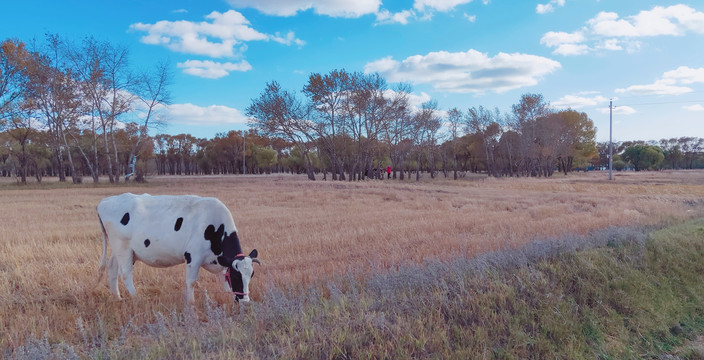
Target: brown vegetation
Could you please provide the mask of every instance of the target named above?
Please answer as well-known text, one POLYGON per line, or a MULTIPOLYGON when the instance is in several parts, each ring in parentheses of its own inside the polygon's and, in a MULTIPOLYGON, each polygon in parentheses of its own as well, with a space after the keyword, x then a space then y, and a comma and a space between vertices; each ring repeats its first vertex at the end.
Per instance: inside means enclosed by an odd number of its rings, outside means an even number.
MULTIPOLYGON (((702 215, 704 206, 704 172, 619 173, 613 182, 608 181, 605 174, 596 172, 549 179, 521 178, 475 178, 458 181, 433 180, 428 182, 371 181, 359 182, 310 182, 303 176, 278 175, 233 177, 223 176, 190 178, 168 177, 151 179, 149 184, 104 187, 88 185, 66 188, 49 185, 29 189, 0 183, 0 201, 3 210, 0 227, 0 322, 0 348, 12 348, 20 345, 29 334, 39 337, 46 333, 50 341, 80 342, 78 319, 105 327, 107 333, 113 335, 128 323, 138 324, 153 321, 156 313, 183 307, 184 268, 155 269, 137 264, 134 276, 139 298, 117 301, 108 291, 107 283, 96 284, 98 261, 102 245, 95 207, 102 197, 125 192, 160 194, 194 194, 219 197, 232 211, 245 251, 257 248, 264 265, 256 270, 252 288, 254 301, 265 297, 267 287, 301 283, 312 284, 338 274, 363 275, 370 262, 392 269, 403 263, 471 256, 491 250, 518 246, 536 238, 556 237, 568 234, 583 234, 610 226, 661 224, 702 215)), ((203 291, 221 303, 231 303, 229 295, 223 293, 215 277, 203 270, 199 278, 196 297, 202 310, 203 291)))

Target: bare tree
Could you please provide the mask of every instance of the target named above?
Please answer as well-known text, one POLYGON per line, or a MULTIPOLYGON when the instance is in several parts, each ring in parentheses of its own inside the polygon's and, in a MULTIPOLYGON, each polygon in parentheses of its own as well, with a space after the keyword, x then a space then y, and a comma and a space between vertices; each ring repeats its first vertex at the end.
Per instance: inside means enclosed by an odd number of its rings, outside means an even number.
POLYGON ((315 130, 331 161, 332 169, 332 180, 337 180, 339 175, 340 180, 345 180, 342 161, 339 155, 339 135, 344 132, 346 119, 344 107, 352 89, 352 78, 345 70, 334 70, 325 76, 315 73, 310 75, 308 83, 304 87, 303 92, 309 99, 311 107, 311 120, 316 123, 315 130))
POLYGON ((100 42, 92 38, 85 38, 81 47, 71 46, 68 53, 72 66, 74 75, 81 84, 82 90, 91 110, 91 117, 98 120, 103 139, 110 182, 118 182, 121 169, 114 134, 120 116, 131 110, 133 96, 128 90, 133 86, 133 80, 128 67, 128 52, 126 48, 113 45, 107 42, 100 42))
POLYGON ((486 109, 481 105, 477 108, 473 107, 468 110, 466 120, 466 126, 469 132, 476 134, 481 140, 486 164, 487 174, 490 176, 497 176, 498 172, 495 155, 496 151, 502 131, 500 123, 501 119, 500 111, 496 107, 493 112, 486 109))
MULTIPOLYGON (((148 134, 150 127, 159 126, 163 125, 164 119, 159 117, 158 113, 164 106, 169 104, 171 99, 168 87, 171 84, 173 75, 170 70, 169 62, 162 62, 157 64, 153 72, 146 72, 140 75, 135 83, 135 92, 143 108, 144 116, 138 127, 138 136, 130 151, 128 159, 134 172, 135 154, 139 153, 142 145, 149 136, 148 134)), ((130 179, 128 174, 126 180, 130 179)))
POLYGON ((434 156, 434 152, 437 145, 436 137, 441 124, 437 112, 437 102, 430 101, 423 104, 420 110, 413 117, 413 132, 414 144, 416 155, 416 182, 420 179, 422 157, 425 156, 428 163, 428 170, 433 178, 434 176, 435 167, 434 156))
MULTIPOLYGON (((352 77, 352 89, 345 110, 349 119, 348 126, 350 136, 357 145, 354 163, 350 174, 351 180, 355 172, 359 172, 356 177, 361 180, 365 173, 370 175, 373 167, 374 149, 379 150, 383 147, 380 138, 387 130, 395 117, 399 114, 400 108, 405 108, 407 95, 388 90, 386 82, 378 73, 365 75, 360 73, 354 73, 352 77)), ((377 156, 377 168, 381 166, 381 156, 377 156)))
POLYGON ((245 113, 250 117, 248 124, 267 136, 280 137, 294 144, 299 150, 302 156, 309 180, 315 180, 310 154, 311 148, 310 144, 313 142, 311 125, 305 116, 306 112, 298 99, 290 92, 282 89, 276 81, 267 84, 264 90, 257 99, 253 99, 245 113))
POLYGON ((388 144, 390 152, 390 157, 392 164, 393 178, 396 179, 397 171, 400 170, 399 179, 404 181, 405 159, 412 147, 413 121, 411 114, 409 102, 409 95, 412 91, 410 84, 400 84, 393 92, 392 98, 390 99, 392 111, 388 114, 389 118, 384 127, 383 132, 384 141, 388 144))
POLYGON ((446 118, 448 126, 450 139, 450 148, 452 156, 453 164, 453 179, 456 180, 458 179, 457 163, 457 156, 459 143, 459 139, 461 132, 463 114, 458 108, 454 108, 449 110, 446 118))

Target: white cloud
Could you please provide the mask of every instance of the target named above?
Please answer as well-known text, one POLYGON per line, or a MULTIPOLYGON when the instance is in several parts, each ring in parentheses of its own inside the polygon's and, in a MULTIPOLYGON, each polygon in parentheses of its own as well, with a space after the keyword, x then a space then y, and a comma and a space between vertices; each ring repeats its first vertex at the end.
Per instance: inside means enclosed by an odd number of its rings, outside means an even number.
POLYGON ((433 10, 437 11, 446 12, 454 9, 456 6, 469 3, 473 0, 415 0, 414 3, 413 8, 417 10, 422 12, 433 11, 433 10))
POLYGON ((681 66, 677 68, 677 69, 665 72, 663 75, 663 80, 672 83, 690 84, 697 83, 704 83, 704 67, 696 69, 685 66, 681 66))
POLYGON ((680 95, 692 92, 692 88, 672 85, 660 80, 652 84, 642 85, 633 85, 626 88, 619 88, 615 90, 618 93, 626 93, 638 95, 680 95))
POLYGON ((410 18, 416 17, 415 11, 409 10, 405 10, 398 12, 392 13, 385 9, 383 9, 376 13, 377 20, 377 24, 387 24, 396 23, 404 25, 408 24, 410 18))
POLYGON ((554 11, 554 8, 552 4, 548 3, 549 4, 538 4, 536 8, 536 13, 540 14, 544 14, 549 13, 554 11))
POLYGON ((476 21, 476 15, 470 15, 466 13, 464 13, 463 16, 469 21, 473 23, 476 21))
POLYGON ((657 6, 649 10, 642 11, 636 15, 620 19, 618 13, 608 12, 601 12, 594 18, 588 21, 588 23, 595 34, 612 37, 639 37, 669 35, 683 35, 688 31, 692 31, 696 33, 704 33, 704 12, 699 12, 686 5, 680 4, 667 7, 657 6))
POLYGON ((692 68, 685 66, 680 66, 677 69, 665 72, 661 78, 657 80, 652 84, 642 85, 633 85, 626 88, 615 89, 618 93, 631 93, 641 95, 681 95, 695 91, 691 87, 681 85, 689 85, 697 83, 704 83, 704 67, 700 68, 692 68))
POLYGON ((261 12, 269 15, 284 16, 292 16, 298 13, 312 9, 316 14, 337 17, 356 18, 364 15, 377 13, 381 4, 381 0, 357 0, 353 1, 341 0, 226 0, 233 8, 253 8, 261 12))
POLYGON ((269 38, 274 41, 282 44, 287 45, 295 44, 301 47, 305 45, 305 41, 302 40, 295 37, 295 35, 293 31, 289 31, 286 35, 287 36, 281 36, 278 32, 274 35, 269 38))
POLYGON ((170 123, 192 125, 203 125, 207 126, 229 124, 246 124, 248 118, 235 108, 219 105, 212 105, 205 107, 199 106, 189 103, 183 104, 172 104, 167 106, 167 116, 170 123))
POLYGON ((697 104, 693 105, 683 106, 684 109, 695 112, 699 112, 704 111, 704 106, 703 106, 700 104, 697 104))
POLYGON ((556 108, 569 108, 576 109, 593 106, 600 105, 609 101, 609 99, 605 97, 600 95, 590 96, 583 96, 587 94, 583 94, 579 95, 566 95, 561 98, 557 101, 551 103, 551 107, 556 108))
POLYGON ((544 34, 540 41, 540 43, 550 47, 555 47, 564 44, 571 44, 580 43, 584 41, 585 39, 584 35, 581 31, 577 31, 572 33, 562 32, 553 32, 551 31, 544 34))
POLYGON ((178 52, 210 56, 216 58, 237 56, 246 49, 245 42, 252 41, 275 41, 285 43, 284 39, 290 43, 301 45, 302 41, 296 39, 292 32, 287 33, 287 39, 262 33, 252 28, 249 21, 240 13, 232 9, 224 13, 214 11, 206 16, 206 21, 201 22, 179 21, 159 21, 153 24, 138 23, 130 25, 130 29, 147 32, 140 40, 146 44, 161 45, 178 52))
MULTIPOLYGON (((345 0, 226 0, 235 9, 246 8, 253 8, 267 15, 284 16, 296 16, 299 12, 312 11, 319 15, 334 17, 356 18, 372 14, 376 16, 376 24, 408 24, 410 20, 431 20, 433 11, 446 12, 453 10, 460 5, 469 3, 473 0, 414 0, 413 8, 394 12, 381 8, 382 0, 357 0, 353 1, 345 0)), ((466 16, 471 22, 475 21, 475 16, 466 16)), ((559 2, 564 3, 564 0, 552 0, 559 2)), ((488 0, 482 2, 487 5, 488 0)))
POLYGON ((435 89, 441 91, 459 93, 481 93, 486 91, 503 92, 523 87, 532 86, 538 83, 539 79, 561 67, 560 63, 550 59, 538 56, 518 53, 509 54, 505 53, 500 53, 492 57, 472 49, 466 52, 451 53, 443 51, 411 56, 399 62, 390 57, 383 58, 366 64, 365 69, 366 73, 378 72, 392 82, 410 82, 418 84, 423 83, 432 84, 435 89))
POLYGON ((618 39, 607 39, 597 46, 597 48, 606 50, 615 51, 623 50, 623 48, 620 44, 620 40, 618 39))
POLYGON ((586 44, 581 44, 585 39, 583 32, 577 31, 572 33, 560 32, 552 32, 552 31, 544 34, 540 41, 540 43, 549 47, 556 47, 552 54, 565 55, 583 55, 591 50, 586 44))
MULTIPOLYGON (((641 48, 641 42, 634 39, 647 37, 662 36, 680 36, 690 32, 704 34, 704 13, 688 6, 680 4, 667 7, 656 6, 649 10, 640 11, 637 15, 622 17, 613 12, 601 12, 587 22, 583 28, 573 33, 559 32, 547 32, 540 41, 543 45, 556 48, 553 53, 561 55, 582 55, 597 50, 636 52, 641 48), (581 34, 581 39, 577 39, 577 34, 581 34)), ((544 12, 549 8, 538 6, 544 12)), ((554 0, 547 5, 557 4, 554 0)))
POLYGON ((185 69, 182 71, 187 74, 205 78, 214 79, 220 78, 229 75, 230 72, 235 71, 240 71, 244 72, 252 69, 251 65, 246 61, 244 60, 239 63, 223 62, 225 63, 216 62, 208 60, 204 61, 196 60, 189 60, 182 63, 178 63, 177 67, 185 69))
POLYGON ((563 7, 565 4, 565 0, 551 0, 551 1, 545 4, 538 4, 536 7, 536 13, 540 14, 544 14, 549 13, 554 11, 555 7, 556 6, 563 7))
POLYGON ((553 52, 553 54, 568 56, 573 55, 582 55, 588 53, 591 49, 587 45, 581 44, 560 44, 553 52))

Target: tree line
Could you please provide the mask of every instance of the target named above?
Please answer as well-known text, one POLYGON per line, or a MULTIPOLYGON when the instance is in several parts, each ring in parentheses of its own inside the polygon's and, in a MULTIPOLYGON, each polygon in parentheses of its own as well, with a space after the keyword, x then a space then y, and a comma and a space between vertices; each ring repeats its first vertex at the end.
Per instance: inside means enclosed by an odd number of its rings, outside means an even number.
POLYGON ((0 43, 0 124, 2 148, 3 173, 11 172, 25 182, 28 175, 32 172, 39 180, 48 164, 52 164, 49 174, 58 176, 64 182, 69 175, 76 184, 86 172, 97 183, 100 175, 106 174, 111 182, 118 182, 127 169, 126 163, 136 156, 145 156, 150 149, 148 130, 160 121, 159 111, 169 100, 168 86, 171 81, 170 67, 165 63, 157 64, 151 71, 137 71, 130 67, 128 48, 87 37, 76 43, 70 42, 50 33, 42 42, 34 41, 28 44, 16 39, 8 39, 0 43), (6 169, 10 160, 11 170, 6 169))
MULTIPOLYGON (((96 183, 102 175, 117 183, 126 174, 140 180, 148 173, 180 175, 286 172, 304 173, 314 180, 317 173, 330 180, 358 180, 383 177, 388 167, 394 179, 420 178, 421 174, 458 178, 467 172, 484 173, 490 176, 552 176, 555 171, 567 173, 576 169, 603 168, 608 165, 608 146, 595 141, 596 128, 584 112, 553 109, 541 94, 524 94, 508 113, 479 106, 443 111, 432 100, 418 105, 413 102, 411 85, 406 84, 388 85, 381 75, 334 70, 326 74, 313 73, 300 91, 285 90, 277 81, 271 81, 246 109, 250 130, 221 133, 210 139, 197 138, 189 134, 149 136, 149 131, 168 121, 162 109, 170 102, 169 89, 172 77, 167 63, 158 63, 150 71, 136 71, 130 66, 128 49, 88 37, 73 43, 53 34, 41 41, 28 43, 9 38, 0 44, 0 175, 15 176, 23 183, 29 177, 57 176, 61 182, 70 177, 75 184, 87 175, 96 183)), ((617 143, 614 159, 615 169, 704 168, 704 139, 691 137, 656 141, 617 143)))

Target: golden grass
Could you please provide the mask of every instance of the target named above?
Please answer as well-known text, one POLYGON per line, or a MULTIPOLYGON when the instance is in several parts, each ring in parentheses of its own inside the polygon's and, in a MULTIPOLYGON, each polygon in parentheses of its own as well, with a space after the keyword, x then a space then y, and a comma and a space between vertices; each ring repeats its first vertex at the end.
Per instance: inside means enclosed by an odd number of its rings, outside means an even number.
MULTIPOLYGON (((704 171, 617 174, 614 182, 605 181, 606 173, 573 174, 549 179, 514 178, 496 179, 492 178, 455 181, 441 179, 420 181, 309 182, 302 176, 282 175, 260 176, 167 177, 151 178, 149 184, 112 187, 87 184, 67 187, 45 184, 28 188, 0 183, 0 333, 5 334, 0 341, 1 349, 18 347, 29 334, 39 337, 46 333, 51 341, 79 342, 81 336, 75 323, 80 318, 87 324, 102 323, 111 335, 130 322, 137 324, 153 321, 155 313, 183 308, 184 266, 156 270, 141 264, 136 266, 134 277, 139 297, 117 301, 108 291, 107 281, 95 284, 102 243, 95 207, 103 197, 126 192, 160 194, 193 194, 218 197, 232 211, 245 252, 257 247, 264 265, 257 268, 251 289, 254 301, 263 298, 267 285, 308 284, 350 271, 361 276, 370 262, 392 267, 425 259, 444 259, 521 245, 536 238, 585 233, 610 226, 645 225, 678 221, 704 214, 704 171)), ((201 270, 196 295, 202 306, 203 290, 220 303, 232 303, 229 295, 222 292, 216 277, 201 270)))

